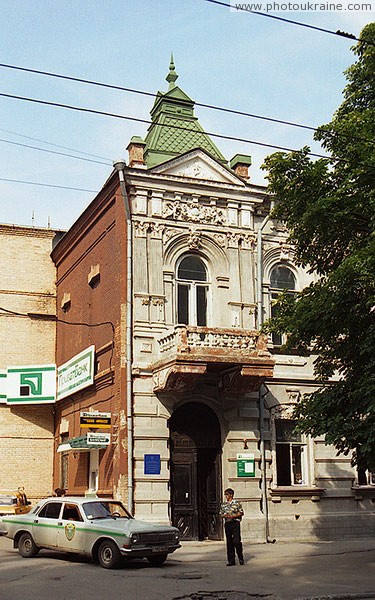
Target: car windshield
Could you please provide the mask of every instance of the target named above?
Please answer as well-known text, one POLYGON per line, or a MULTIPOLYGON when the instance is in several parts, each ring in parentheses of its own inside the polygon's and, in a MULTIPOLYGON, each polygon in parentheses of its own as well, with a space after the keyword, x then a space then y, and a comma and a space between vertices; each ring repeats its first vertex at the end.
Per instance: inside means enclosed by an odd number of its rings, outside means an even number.
POLYGON ((95 501, 87 502, 83 504, 83 509, 88 520, 95 519, 114 518, 124 518, 128 519, 132 517, 125 508, 122 503, 118 501, 108 500, 103 500, 99 501, 95 501))

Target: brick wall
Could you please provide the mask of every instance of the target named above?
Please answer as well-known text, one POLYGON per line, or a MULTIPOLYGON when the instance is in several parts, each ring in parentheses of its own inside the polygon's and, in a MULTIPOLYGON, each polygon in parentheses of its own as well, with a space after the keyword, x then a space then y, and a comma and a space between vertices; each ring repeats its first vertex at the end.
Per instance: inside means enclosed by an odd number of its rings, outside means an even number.
MULTIPOLYGON (((56 406, 55 424, 56 448, 63 432, 68 439, 84 435, 88 430, 80 428, 80 412, 92 410, 112 413, 112 443, 104 450, 100 450, 99 463, 99 493, 113 494, 126 470, 126 455, 121 442, 125 435, 126 421, 120 415, 126 404, 125 389, 125 367, 123 359, 125 334, 122 315, 126 297, 125 273, 126 259, 126 233, 123 200, 115 179, 99 194, 56 247, 52 255, 57 268, 57 313, 60 320, 81 324, 71 325, 57 322, 57 366, 62 364, 90 345, 95 345, 96 361, 96 372, 94 385, 59 401, 56 406)), ((90 452, 69 452, 68 454, 68 493, 83 494, 88 486, 90 452)), ((60 486, 61 454, 56 452, 54 487, 60 486)))
MULTIPOLYGON (((26 313, 38 313, 54 315, 56 309, 55 280, 55 269, 50 256, 55 232, 47 229, 0 225, 0 307, 21 314, 15 315, 0 310, 0 368, 16 365, 49 364, 55 362, 55 323, 51 320, 31 320, 26 313)), ((49 405, 15 406, 9 407, 5 404, 0 404, 0 490, 8 489, 12 490, 22 485, 30 498, 35 499, 51 493, 52 487, 53 452, 53 407, 49 405)))

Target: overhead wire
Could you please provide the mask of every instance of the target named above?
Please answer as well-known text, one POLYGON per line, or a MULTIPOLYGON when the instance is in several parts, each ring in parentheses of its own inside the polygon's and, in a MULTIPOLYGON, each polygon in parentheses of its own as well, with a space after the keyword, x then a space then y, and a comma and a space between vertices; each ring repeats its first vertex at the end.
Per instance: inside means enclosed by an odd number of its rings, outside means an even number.
POLYGON ((22 313, 1 307, 0 306, 0 311, 6 314, 14 316, 23 317, 36 320, 51 320, 55 322, 61 323, 74 326, 97 327, 106 325, 110 325, 112 334, 111 347, 111 352, 109 360, 109 369, 112 370, 112 363, 114 350, 115 340, 115 324, 111 321, 104 321, 96 323, 78 322, 69 321, 59 318, 55 315, 48 315, 41 313, 34 313, 30 312, 26 313, 22 313))
MULTIPOLYGON (((82 78, 46 71, 2 63, 0 63, 0 68, 6 68, 45 76, 55 78, 116 90, 156 98, 158 94, 142 90, 82 78)), ((195 105, 200 107, 236 115, 265 121, 269 122, 303 129, 314 132, 318 131, 320 127, 299 123, 293 121, 276 118, 231 108, 200 102, 194 101, 195 105)), ((348 136, 342 133, 338 134, 343 137, 349 137, 354 140, 353 136, 348 136)), ((365 139, 356 137, 357 141, 370 141, 365 139)), ((110 116, 115 116, 110 113, 106 113, 110 116)), ((278 146, 270 146, 276 148, 278 146)), ((150 121, 145 122, 150 124, 150 121)))
POLYGON ((66 186, 55 184, 51 184, 36 182, 20 180, 0 177, 0 181, 30 185, 45 187, 60 189, 64 189, 74 191, 94 193, 97 193, 98 190, 95 190, 66 186))
POLYGON ((81 157, 65 153, 51 150, 17 142, 0 138, 0 142, 18 146, 48 153, 77 159, 82 161, 106 165, 112 165, 111 161, 105 162, 97 160, 81 157))
POLYGON ((225 7, 230 8, 239 12, 244 12, 249 13, 283 22, 329 34, 343 38, 347 38, 353 40, 364 43, 373 43, 366 40, 362 40, 358 38, 353 34, 337 30, 335 31, 294 20, 281 17, 268 13, 266 13, 250 9, 250 3, 242 3, 234 4, 217 0, 204 0, 207 2, 225 7))
MULTIPOLYGON (((0 63, 0 67, 51 77, 105 88, 156 98, 158 94, 150 92, 122 86, 61 74, 14 65, 4 63, 0 63)), ((239 110, 195 101, 195 105, 201 107, 224 112, 240 116, 263 120, 284 125, 305 129, 313 131, 317 131, 318 128, 313 126, 302 124, 291 121, 260 115, 239 110)))
MULTIPOLYGON (((4 97, 54 107, 62 108, 75 111, 116 118, 149 125, 155 125, 161 127, 167 127, 170 129, 192 132, 191 128, 174 125, 156 124, 150 120, 138 118, 120 114, 70 105, 63 103, 54 102, 11 94, 0 93, 0 97, 4 97)), ((199 135, 207 135, 212 137, 254 145, 291 152, 295 152, 296 150, 292 148, 238 137, 204 131, 195 131, 193 132, 199 135)), ((308 155, 320 158, 330 159, 330 156, 309 152, 308 155)))
POLYGON ((80 150, 76 150, 76 149, 58 144, 45 140, 38 138, 36 138, 22 134, 6 129, 0 128, 0 131, 14 135, 20 137, 31 140, 40 142, 49 145, 78 153, 88 156, 110 161, 107 157, 105 157, 80 150))

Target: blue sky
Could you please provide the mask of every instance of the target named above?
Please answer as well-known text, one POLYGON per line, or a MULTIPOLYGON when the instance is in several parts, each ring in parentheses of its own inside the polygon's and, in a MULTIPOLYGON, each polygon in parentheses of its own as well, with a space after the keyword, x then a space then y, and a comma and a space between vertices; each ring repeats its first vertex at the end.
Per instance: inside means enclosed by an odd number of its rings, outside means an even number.
MULTIPOLYGON (((170 55, 173 51, 180 87, 195 101, 314 126, 328 122, 341 101, 345 80, 343 72, 354 60, 350 40, 243 12, 237 13, 202 0, 90 0, 0 0, 2 31, 0 42, 0 63, 56 73, 152 92, 165 91, 170 55)), ((92 199, 110 174, 113 160, 127 157, 126 147, 132 135, 146 135, 147 125, 129 121, 45 106, 0 96, 0 222, 46 227, 49 221, 53 229, 67 229, 92 199), (84 192, 10 182, 3 179, 15 180, 93 190, 84 192), (100 162, 89 162, 25 147, 20 144, 66 153, 89 158, 100 162)), ((148 119, 153 98, 86 85, 0 67, 1 93, 27 97, 148 119)), ((315 152, 321 152, 309 131, 197 107, 196 114, 206 131, 294 148, 311 145, 315 152)), ((374 13, 322 12, 293 12, 278 15, 328 29, 348 31, 358 36, 363 26, 374 19, 374 13)), ((256 184, 264 184, 264 174, 259 168, 264 158, 273 151, 256 145, 213 139, 228 160, 237 152, 253 156, 251 179, 256 184)))

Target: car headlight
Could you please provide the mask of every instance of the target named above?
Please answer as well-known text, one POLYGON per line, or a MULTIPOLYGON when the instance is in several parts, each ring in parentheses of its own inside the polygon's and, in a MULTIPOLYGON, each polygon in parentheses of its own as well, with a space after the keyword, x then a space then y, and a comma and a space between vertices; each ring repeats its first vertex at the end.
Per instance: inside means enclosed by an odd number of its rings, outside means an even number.
POLYGON ((176 532, 175 535, 175 540, 178 541, 179 541, 179 536, 180 538, 179 532, 176 532))
POLYGON ((130 540, 132 544, 136 544, 137 543, 139 539, 137 534, 133 533, 130 538, 130 540))

